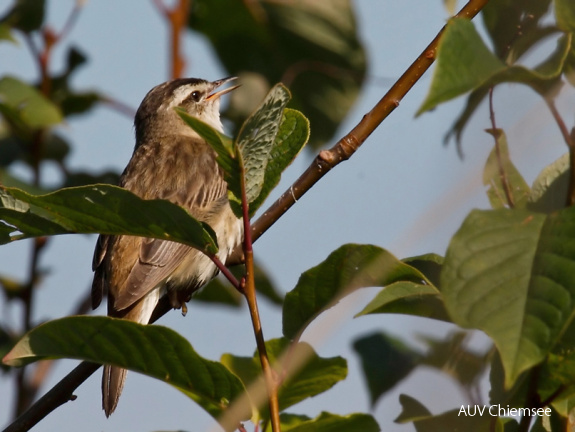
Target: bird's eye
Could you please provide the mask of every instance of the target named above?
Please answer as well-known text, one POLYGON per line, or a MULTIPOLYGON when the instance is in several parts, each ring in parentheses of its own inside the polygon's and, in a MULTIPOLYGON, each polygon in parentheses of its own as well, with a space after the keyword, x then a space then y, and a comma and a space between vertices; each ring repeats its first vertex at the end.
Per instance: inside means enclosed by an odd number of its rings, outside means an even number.
POLYGON ((201 98, 201 92, 199 91, 195 91, 191 93, 191 99, 195 102, 199 102, 199 101, 201 98))

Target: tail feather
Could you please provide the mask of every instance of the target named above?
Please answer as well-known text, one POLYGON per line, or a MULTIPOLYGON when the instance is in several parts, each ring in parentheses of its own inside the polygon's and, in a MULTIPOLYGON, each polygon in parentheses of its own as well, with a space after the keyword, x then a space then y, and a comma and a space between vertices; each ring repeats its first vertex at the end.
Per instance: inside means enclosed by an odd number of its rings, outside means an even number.
MULTIPOLYGON (((116 408, 123 389, 127 374, 127 370, 117 366, 105 365, 102 380, 102 406, 108 418, 116 408)), ((117 312, 112 306, 112 302, 109 302, 109 310, 108 315, 117 317, 137 322, 143 324, 149 323, 150 318, 159 300, 160 294, 160 289, 154 289, 139 301, 128 308, 117 312)))
POLYGON ((123 389, 127 373, 127 370, 116 366, 105 365, 102 380, 102 406, 107 418, 113 413, 116 408, 123 389))

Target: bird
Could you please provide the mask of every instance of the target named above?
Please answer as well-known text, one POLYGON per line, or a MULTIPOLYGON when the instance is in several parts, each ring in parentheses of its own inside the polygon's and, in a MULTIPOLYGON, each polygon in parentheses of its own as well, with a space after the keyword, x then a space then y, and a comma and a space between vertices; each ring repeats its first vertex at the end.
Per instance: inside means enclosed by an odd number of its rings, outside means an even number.
MULTIPOLYGON (((174 79, 152 88, 142 101, 135 115, 135 147, 130 160, 120 178, 119 185, 143 199, 165 199, 184 207, 195 218, 210 225, 216 234, 219 248, 217 256, 223 263, 243 238, 243 227, 241 219, 237 218, 230 207, 224 174, 217 162, 215 150, 191 128, 183 122, 174 108, 178 107, 222 133, 223 127, 220 117, 220 97, 240 86, 238 85, 217 90, 236 78, 230 77, 214 81, 195 78, 174 79)), ((92 265, 94 276, 92 287, 92 308, 97 308, 107 292, 108 316, 134 321, 143 324, 148 324, 153 312, 161 297, 167 295, 171 306, 185 314, 191 295, 214 277, 218 271, 214 263, 203 253, 186 245, 170 241, 125 235, 100 235, 95 248, 92 265)), ((127 371, 117 366, 105 365, 102 380, 102 408, 108 418, 116 409, 125 381, 127 371)))

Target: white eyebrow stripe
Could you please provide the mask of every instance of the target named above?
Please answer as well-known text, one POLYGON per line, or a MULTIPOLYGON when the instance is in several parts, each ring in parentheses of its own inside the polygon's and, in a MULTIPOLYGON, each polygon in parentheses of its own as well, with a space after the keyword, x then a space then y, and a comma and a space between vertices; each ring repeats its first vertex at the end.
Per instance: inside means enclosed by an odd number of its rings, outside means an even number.
POLYGON ((191 85, 185 85, 175 89, 173 93, 173 98, 171 98, 171 102, 168 104, 166 108, 169 109, 179 106, 189 95, 191 90, 194 87, 191 85))

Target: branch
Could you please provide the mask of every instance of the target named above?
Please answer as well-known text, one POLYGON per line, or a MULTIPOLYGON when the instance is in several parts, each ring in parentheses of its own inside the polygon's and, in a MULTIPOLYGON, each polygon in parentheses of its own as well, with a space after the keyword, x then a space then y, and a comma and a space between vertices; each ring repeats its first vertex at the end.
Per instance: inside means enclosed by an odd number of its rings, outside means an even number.
MULTIPOLYGON (((330 149, 321 151, 304 173, 296 181, 252 226, 252 233, 254 242, 300 198, 329 171, 341 162, 350 158, 381 123, 399 104, 402 99, 428 69, 434 61, 438 44, 444 30, 443 28, 433 40, 370 112, 365 115, 355 128, 330 149)), ((489 0, 470 0, 456 16, 471 19, 487 4, 489 0)), ((233 264, 240 255, 239 250, 234 256, 233 264)))
POLYGON ((185 59, 181 52, 181 46, 182 32, 185 28, 189 14, 190 6, 190 0, 180 0, 170 9, 164 4, 162 0, 153 0, 157 8, 167 21, 169 25, 171 40, 170 38, 171 70, 170 75, 172 79, 182 77, 185 67, 185 59))

